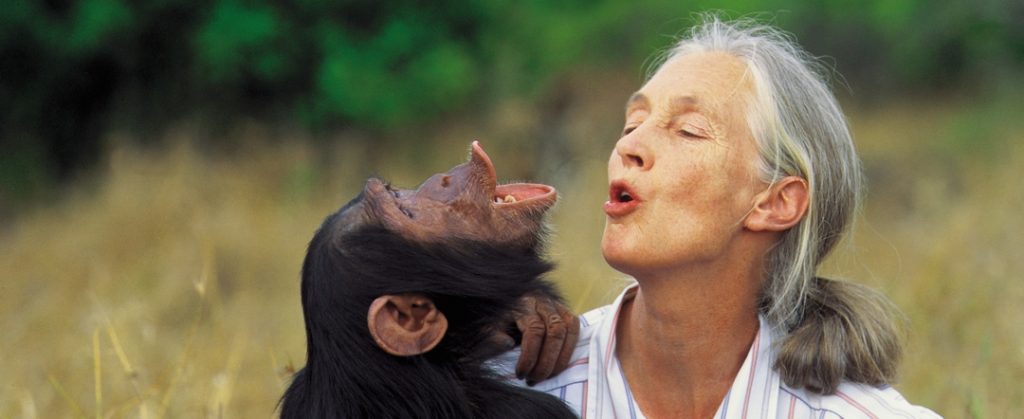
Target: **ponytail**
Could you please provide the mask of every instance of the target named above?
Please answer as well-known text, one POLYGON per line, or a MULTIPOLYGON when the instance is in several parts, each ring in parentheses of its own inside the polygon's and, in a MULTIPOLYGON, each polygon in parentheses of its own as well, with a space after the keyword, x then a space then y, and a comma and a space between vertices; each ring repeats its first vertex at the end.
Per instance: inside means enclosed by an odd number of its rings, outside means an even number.
POLYGON ((800 321, 781 342, 774 367, 778 370, 784 382, 792 388, 805 388, 821 394, 833 394, 843 380, 879 386, 890 383, 894 380, 902 352, 902 336, 893 320, 896 311, 890 302, 879 293, 859 284, 816 277, 812 282, 800 321))

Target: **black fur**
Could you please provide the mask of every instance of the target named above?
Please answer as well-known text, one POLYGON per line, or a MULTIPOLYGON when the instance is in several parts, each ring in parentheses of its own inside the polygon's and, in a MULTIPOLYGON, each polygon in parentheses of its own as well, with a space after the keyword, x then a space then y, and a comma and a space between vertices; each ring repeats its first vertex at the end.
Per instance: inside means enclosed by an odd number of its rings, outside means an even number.
POLYGON ((301 290, 307 337, 307 365, 297 373, 282 399, 281 418, 572 418, 577 417, 559 400, 549 395, 506 384, 483 365, 487 358, 502 350, 489 339, 494 329, 514 311, 519 298, 530 291, 556 295, 551 286, 541 278, 552 266, 540 256, 538 244, 524 250, 470 241, 450 241, 440 245, 420 245, 372 223, 349 231, 336 221, 345 208, 328 218, 311 241, 303 267, 301 290), (422 355, 398 358, 381 351, 369 334, 366 317, 369 305, 379 295, 417 292, 429 297, 449 321, 449 329, 438 347, 422 355))

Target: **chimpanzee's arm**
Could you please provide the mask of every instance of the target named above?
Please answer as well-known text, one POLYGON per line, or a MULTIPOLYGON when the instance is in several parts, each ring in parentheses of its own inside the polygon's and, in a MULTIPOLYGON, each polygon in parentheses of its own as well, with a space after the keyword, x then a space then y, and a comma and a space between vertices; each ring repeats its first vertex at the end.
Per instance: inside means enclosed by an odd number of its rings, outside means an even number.
POLYGON ((516 366, 516 376, 524 379, 530 384, 546 379, 562 371, 567 367, 579 335, 579 320, 562 301, 554 296, 541 293, 531 293, 521 298, 515 321, 518 330, 522 336, 520 357, 516 366))

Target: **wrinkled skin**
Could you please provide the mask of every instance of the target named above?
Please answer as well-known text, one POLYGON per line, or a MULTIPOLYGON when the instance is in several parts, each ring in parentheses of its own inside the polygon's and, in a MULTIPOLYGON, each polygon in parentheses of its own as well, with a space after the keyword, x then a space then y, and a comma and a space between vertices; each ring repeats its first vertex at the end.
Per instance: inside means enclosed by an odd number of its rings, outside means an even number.
POLYGON ((557 300, 545 295, 526 295, 520 301, 520 312, 515 321, 517 327, 522 336, 520 358, 516 367, 516 376, 525 379, 531 385, 560 372, 566 368, 579 335, 579 322, 576 316, 557 300))
MULTIPOLYGON (((478 143, 473 142, 468 161, 446 172, 433 175, 414 190, 396 188, 376 178, 369 179, 364 188, 361 200, 357 200, 340 215, 345 221, 337 224, 352 230, 368 223, 380 223, 387 228, 419 241, 437 243, 456 238, 488 242, 527 250, 538 246, 543 230, 543 215, 557 200, 556 190, 548 185, 526 183, 498 185, 494 165, 478 143)), ((522 336, 521 343, 522 354, 516 367, 516 375, 530 383, 539 381, 565 369, 578 337, 579 327, 577 318, 554 296, 532 294, 522 297, 516 318, 509 320, 522 336)), ((510 348, 514 345, 514 339, 503 332, 506 328, 496 324, 495 339, 510 348)))

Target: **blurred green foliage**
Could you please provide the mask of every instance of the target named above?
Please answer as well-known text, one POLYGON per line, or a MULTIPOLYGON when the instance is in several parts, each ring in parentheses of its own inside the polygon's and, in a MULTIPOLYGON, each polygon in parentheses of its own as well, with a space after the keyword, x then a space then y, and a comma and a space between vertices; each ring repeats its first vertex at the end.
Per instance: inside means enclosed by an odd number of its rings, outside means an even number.
POLYGON ((1017 76, 1024 62, 1024 3, 1012 0, 946 1, 906 0, 868 0, 861 2, 774 0, 677 1, 661 0, 637 3, 610 0, 438 1, 215 0, 211 1, 169 0, 14 0, 6 2, 0 24, 0 200, 21 200, 56 180, 67 178, 97 159, 101 135, 112 127, 151 131, 165 123, 193 116, 212 123, 242 115, 293 123, 314 129, 345 127, 377 132, 422 123, 451 112, 485 113, 493 104, 510 99, 539 101, 551 84, 580 67, 635 70, 689 24, 694 12, 719 8, 732 17, 750 15, 770 21, 793 33, 813 54, 839 57, 837 67, 861 98, 985 84, 1017 76))

